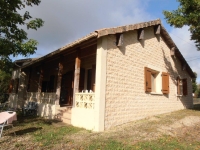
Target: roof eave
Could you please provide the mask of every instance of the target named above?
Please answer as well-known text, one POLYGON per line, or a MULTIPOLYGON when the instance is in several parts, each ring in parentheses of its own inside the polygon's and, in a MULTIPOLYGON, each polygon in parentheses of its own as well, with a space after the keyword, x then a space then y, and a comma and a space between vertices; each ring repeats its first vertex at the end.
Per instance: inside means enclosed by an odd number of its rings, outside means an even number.
POLYGON ((174 46, 175 50, 175 55, 181 62, 181 63, 186 65, 186 69, 189 74, 191 77, 192 78, 196 78, 196 77, 192 70, 185 59, 176 45, 173 41, 172 39, 166 30, 162 25, 161 27, 161 35, 163 38, 165 42, 169 48, 170 49, 172 49, 174 46))
POLYGON ((27 67, 43 60, 50 57, 55 56, 55 55, 60 53, 61 52, 65 50, 76 46, 84 42, 85 41, 86 41, 95 37, 97 37, 98 33, 97 35, 97 32, 94 32, 90 33, 90 34, 79 39, 69 44, 68 44, 65 46, 61 48, 59 48, 59 49, 52 52, 44 56, 32 61, 26 65, 22 66, 22 68, 26 68, 27 67))

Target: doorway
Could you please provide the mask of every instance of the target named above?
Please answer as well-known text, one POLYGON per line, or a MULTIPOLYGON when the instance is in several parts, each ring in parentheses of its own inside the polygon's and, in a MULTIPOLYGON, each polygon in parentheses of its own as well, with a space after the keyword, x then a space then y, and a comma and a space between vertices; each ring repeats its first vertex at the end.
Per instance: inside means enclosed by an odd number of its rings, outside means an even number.
POLYGON ((61 87, 60 100, 60 104, 61 106, 72 105, 73 97, 73 86, 74 72, 72 71, 68 72, 67 73, 62 75, 61 87))

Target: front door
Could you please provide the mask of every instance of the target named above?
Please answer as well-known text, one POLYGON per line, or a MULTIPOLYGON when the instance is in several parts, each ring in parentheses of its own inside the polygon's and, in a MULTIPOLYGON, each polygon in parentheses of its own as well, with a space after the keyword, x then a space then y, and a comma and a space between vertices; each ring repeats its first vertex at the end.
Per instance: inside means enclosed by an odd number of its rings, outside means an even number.
POLYGON ((73 83, 74 75, 73 71, 69 71, 71 72, 67 72, 66 74, 63 74, 62 78, 61 87, 60 102, 61 107, 63 104, 63 106, 68 105, 72 105, 73 97, 73 83))

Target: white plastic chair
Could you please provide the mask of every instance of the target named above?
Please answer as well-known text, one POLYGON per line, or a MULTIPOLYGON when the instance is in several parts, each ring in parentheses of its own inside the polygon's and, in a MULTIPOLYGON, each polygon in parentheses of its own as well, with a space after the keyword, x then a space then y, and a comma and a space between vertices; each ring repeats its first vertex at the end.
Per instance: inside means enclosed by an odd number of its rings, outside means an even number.
MULTIPOLYGON (((0 130, 1 128, 0 137, 1 139, 4 127, 8 126, 12 126, 13 129, 13 124, 8 124, 6 119, 1 125, 0 123, 0 130)), ((15 130, 14 133, 16 136, 15 130)))

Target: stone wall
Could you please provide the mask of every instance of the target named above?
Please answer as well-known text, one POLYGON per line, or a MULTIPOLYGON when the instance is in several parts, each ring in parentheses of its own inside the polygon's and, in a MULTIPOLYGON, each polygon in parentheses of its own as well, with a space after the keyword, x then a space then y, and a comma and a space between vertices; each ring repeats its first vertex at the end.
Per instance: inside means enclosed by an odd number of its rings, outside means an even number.
POLYGON ((176 58, 172 58, 170 54, 170 50, 164 42, 160 36, 155 36, 153 27, 144 28, 144 41, 137 41, 137 31, 130 31, 123 34, 124 38, 124 42, 123 46, 119 47, 115 46, 116 39, 115 35, 108 35, 107 47, 108 51, 107 52, 106 91, 106 95, 105 122, 105 129, 109 129, 109 128, 135 120, 147 117, 158 114, 175 111, 176 110, 193 107, 192 96, 192 88, 191 79, 187 72, 182 70, 180 61, 176 58), (166 95, 160 94, 154 94, 146 93, 144 89, 144 67, 148 67, 153 66, 160 69, 164 72, 168 72, 170 75, 169 83, 170 93, 166 95), (188 92, 188 96, 177 96, 177 83, 176 79, 178 75, 182 78, 187 78, 188 92))

